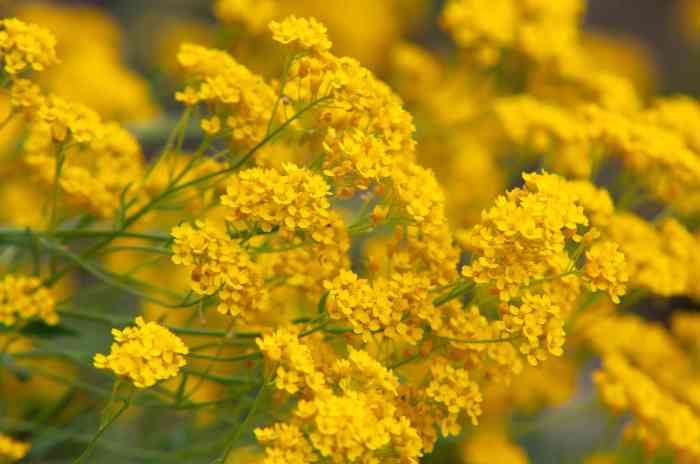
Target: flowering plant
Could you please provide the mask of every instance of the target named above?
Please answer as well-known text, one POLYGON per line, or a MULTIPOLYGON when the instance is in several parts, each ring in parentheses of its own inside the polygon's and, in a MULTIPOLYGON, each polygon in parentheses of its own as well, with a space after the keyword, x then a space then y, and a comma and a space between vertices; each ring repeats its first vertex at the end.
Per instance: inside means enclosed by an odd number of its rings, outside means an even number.
POLYGON ((164 70, 162 88, 174 87, 161 111, 143 80, 120 63, 116 27, 95 11, 36 4, 16 9, 16 18, 0 20, 0 142, 0 225, 0 390, 10 401, 0 400, 0 460, 34 462, 107 462, 112 454, 130 462, 418 464, 453 449, 465 463, 529 461, 518 434, 544 410, 572 400, 577 372, 590 372, 591 360, 603 360, 592 375, 596 401, 625 416, 619 447, 601 444, 589 462, 626 458, 641 449, 650 458, 670 457, 681 463, 700 462, 699 315, 675 310, 668 328, 639 316, 641 307, 673 297, 700 298, 700 237, 695 232, 700 205, 700 103, 689 97, 646 98, 644 85, 619 67, 597 68, 595 51, 581 30, 584 1, 496 0, 488 9, 477 0, 447 0, 438 20, 454 42, 454 60, 400 39, 401 7, 389 0, 372 6, 397 23, 386 35, 385 57, 378 59, 367 44, 354 45, 322 2, 217 0, 213 6, 222 35, 217 39, 190 25, 149 58, 164 70), (66 93, 66 84, 92 63, 122 92, 105 101, 100 82, 66 93), (72 24, 95 32, 96 44, 77 39, 72 24), (129 446, 118 439, 117 430, 129 431, 129 446))

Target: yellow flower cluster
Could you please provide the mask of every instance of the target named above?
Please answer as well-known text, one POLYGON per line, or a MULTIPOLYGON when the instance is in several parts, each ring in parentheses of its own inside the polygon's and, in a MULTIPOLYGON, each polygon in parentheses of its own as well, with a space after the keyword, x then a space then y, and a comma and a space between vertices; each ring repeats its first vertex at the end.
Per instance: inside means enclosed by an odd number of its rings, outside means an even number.
POLYGON ((31 445, 14 439, 4 434, 0 434, 0 459, 5 460, 10 463, 18 461, 25 457, 31 448, 31 445))
POLYGON ((511 190, 504 196, 499 196, 493 207, 482 214, 482 222, 471 229, 465 239, 467 247, 475 251, 475 258, 471 264, 463 268, 462 273, 478 283, 494 282, 504 302, 516 296, 521 286, 530 284, 531 280, 544 278, 550 266, 549 261, 560 256, 569 240, 580 240, 577 228, 588 226, 588 220, 576 194, 562 177, 551 174, 522 174, 526 187, 511 190))
POLYGON ((323 172, 335 181, 340 196, 348 196, 356 189, 367 189, 371 183, 380 181, 391 176, 393 167, 399 162, 413 162, 414 141, 411 136, 415 129, 410 114, 403 109, 401 100, 382 82, 355 60, 347 57, 338 58, 329 51, 331 44, 326 35, 325 27, 313 19, 298 18, 291 16, 280 22, 272 22, 270 26, 273 33, 273 39, 292 48, 297 54, 289 69, 285 95, 291 103, 312 104, 326 98, 328 105, 317 105, 313 112, 320 128, 325 129, 315 138, 324 152, 323 172))
MULTIPOLYGON (((150 398, 194 415, 194 426, 235 427, 220 462, 416 464, 445 438, 460 436, 467 462, 525 462, 528 456, 507 438, 513 415, 558 406, 572 397, 581 360, 604 359, 594 378, 604 402, 630 419, 627 436, 653 450, 672 450, 679 460, 700 461, 700 379, 695 368, 700 360, 699 316, 677 313, 676 303, 700 298, 700 161, 700 104, 690 97, 652 98, 651 89, 605 54, 624 53, 593 33, 580 32, 584 0, 493 0, 448 0, 440 18, 459 48, 439 54, 397 38, 416 25, 393 10, 417 11, 423 0, 339 2, 215 0, 214 13, 226 26, 218 35, 201 25, 178 24, 180 75, 172 75, 183 115, 123 127, 115 123, 149 114, 150 97, 136 97, 139 79, 112 105, 90 93, 130 78, 120 59, 120 33, 113 21, 91 10, 25 6, 17 11, 57 23, 71 69, 26 76, 56 61, 49 34, 15 20, 0 21, 0 47, 6 92, 0 191, 9 207, 0 212, 1 270, 12 269, 0 282, 0 322, 12 326, 36 317, 54 325, 60 316, 112 324, 118 314, 91 314, 82 304, 86 287, 97 301, 125 294, 144 311, 133 327, 116 330, 110 354, 95 354, 94 363, 143 389, 175 377, 189 364, 182 382, 162 382, 150 398), (371 70, 343 53, 379 37, 388 41, 366 54, 377 59, 371 70), (657 305, 671 307, 671 330, 631 314, 657 305), (65 94, 72 73, 90 74, 92 62, 99 85, 65 94), (93 48, 61 23, 74 21, 101 42, 93 48), (227 420, 208 407, 234 400, 242 408, 227 420), (76 294, 62 295, 58 286, 75 276, 76 294), (255 435, 257 455, 235 449, 255 435), (386 17, 377 28, 356 18, 386 17), (630 311, 617 316, 612 303, 630 311), (266 24, 272 40, 260 37, 266 24)), ((51 350, 29 344, 9 352, 18 367, 40 377, 26 361, 51 350)))
POLYGON ((656 449, 662 445, 668 445, 692 462, 700 459, 700 418, 688 405, 678 401, 673 395, 664 391, 644 373, 632 365, 621 356, 610 355, 603 360, 603 370, 596 373, 594 379, 599 388, 603 401, 616 411, 630 410, 640 420, 628 432, 641 438, 650 449, 656 449))
POLYGON ((604 146, 611 152, 620 153, 627 167, 640 175, 641 179, 654 195, 665 201, 683 208, 692 207, 684 197, 689 193, 695 194, 700 187, 700 160, 697 155, 687 144, 682 134, 663 126, 648 121, 644 114, 632 117, 596 108, 591 108, 585 113, 593 134, 593 139, 604 146))
POLYGON ((503 51, 517 51, 533 61, 564 60, 571 51, 578 36, 578 23, 584 10, 584 3, 580 0, 568 0, 557 2, 509 0, 495 0, 486 10, 478 0, 451 0, 445 6, 442 18, 443 25, 452 35, 458 45, 475 51, 480 63, 491 65, 497 64, 503 51))
POLYGON ((19 111, 29 116, 36 113, 40 107, 44 104, 44 97, 40 87, 28 79, 17 79, 13 81, 10 91, 10 103, 13 110, 19 111))
POLYGON ((39 76, 41 84, 51 93, 57 94, 66 99, 87 105, 106 119, 119 121, 144 122, 157 115, 158 110, 146 79, 131 69, 124 61, 125 50, 123 46, 126 38, 117 20, 99 9, 85 5, 78 6, 53 2, 14 2, 13 9, 20 19, 38 24, 50 30, 55 34, 58 43, 57 50, 60 55, 60 65, 52 67, 39 76))
POLYGON ((297 230, 307 231, 312 239, 318 242, 324 242, 324 230, 329 223, 329 214, 330 204, 328 198, 330 194, 329 186, 321 176, 307 169, 290 163, 283 165, 281 172, 274 169, 265 169, 255 168, 242 171, 232 179, 227 188, 226 194, 221 197, 221 202, 230 215, 226 218, 234 224, 242 221, 259 226, 264 232, 269 232, 277 225, 287 236, 293 236, 297 230))
POLYGON ((339 464, 347 461, 374 462, 388 450, 396 457, 388 462, 417 463, 422 453, 420 437, 407 418, 400 415, 396 401, 399 383, 397 377, 366 352, 349 348, 349 356, 345 359, 337 359, 332 366, 324 368, 313 359, 308 345, 302 343, 297 334, 287 329, 279 329, 275 333, 256 340, 267 360, 276 365, 276 387, 293 394, 303 390, 305 399, 298 401, 291 423, 278 423, 270 427, 257 429, 255 433, 258 441, 266 446, 265 464, 313 462, 320 459, 339 464))
POLYGON ((620 303, 620 296, 624 295, 626 290, 625 284, 629 279, 626 268, 626 259, 624 254, 620 252, 618 244, 608 241, 594 244, 585 254, 586 260, 583 279, 593 292, 601 290, 608 292, 612 301, 616 303, 620 303))
POLYGON ((180 370, 186 363, 186 356, 189 352, 187 347, 182 340, 166 328, 154 322, 146 322, 140 316, 135 319, 136 326, 128 327, 122 330, 113 329, 112 333, 115 341, 112 345, 109 355, 96 354, 94 358, 94 366, 99 369, 109 369, 119 376, 127 377, 137 388, 147 388, 153 386, 159 381, 168 379, 177 376, 180 370))
POLYGON ((192 108, 200 103, 205 105, 208 118, 202 119, 201 127, 209 135, 229 134, 233 142, 249 148, 262 139, 265 134, 272 114, 271 110, 275 100, 273 91, 262 79, 240 64, 224 51, 213 49, 209 49, 191 44, 183 44, 178 55, 178 60, 186 76, 192 83, 176 94, 176 99, 192 108))
POLYGON ((3 64, 3 71, 13 77, 27 69, 41 71, 58 62, 55 51, 56 39, 51 32, 34 24, 29 24, 14 18, 0 20, 0 53, 3 64))
POLYGON ((521 297, 522 303, 518 305, 512 304, 502 304, 501 311, 506 331, 517 336, 521 336, 525 339, 520 345, 520 352, 526 356, 529 363, 535 365, 547 359, 547 352, 560 357, 563 353, 563 347, 565 339, 564 324, 560 307, 553 303, 552 299, 548 294, 538 295, 526 290, 521 297))
POLYGON ((38 108, 36 115, 39 122, 50 129, 51 136, 54 141, 59 143, 66 142, 88 143, 100 138, 100 131, 102 127, 100 117, 92 110, 81 104, 67 101, 57 96, 52 96, 47 99, 45 104, 38 108))
POLYGON ((647 289, 664 296, 678 295, 686 293, 698 295, 697 272, 700 256, 700 242, 676 220, 668 219, 656 226, 631 213, 619 213, 614 215, 608 229, 611 238, 620 245, 620 249, 626 255, 630 284, 636 287, 647 289))
POLYGON ((318 458, 305 435, 298 425, 283 423, 277 423, 272 426, 265 428, 259 428, 255 430, 255 436, 260 443, 266 446, 265 453, 265 457, 262 461, 263 464, 299 464, 312 463, 318 461, 318 458))
POLYGON ((697 437, 700 436, 700 416, 697 412, 700 402, 697 393, 700 383, 692 358, 662 325, 646 322, 636 316, 611 316, 599 313, 594 313, 589 316, 586 335, 592 346, 603 358, 603 368, 593 375, 604 403, 617 413, 630 413, 633 417, 627 428, 627 437, 640 440, 652 451, 669 445, 681 456, 685 456, 692 462, 700 457, 697 437))
POLYGON ((59 318, 55 305, 55 298, 50 290, 41 286, 41 281, 36 277, 14 274, 8 274, 0 280, 0 323, 9 326, 16 324, 18 320, 25 320, 38 318, 51 325, 58 324, 59 318))
POLYGON ((292 47, 298 47, 299 50, 309 50, 315 53, 321 54, 328 51, 333 44, 328 40, 326 27, 314 18, 298 18, 292 15, 280 22, 274 21, 270 22, 269 27, 272 32, 272 36, 273 40, 292 47))
POLYGON ((334 319, 348 321, 356 334, 360 334, 367 343, 375 333, 378 338, 386 337, 415 344, 423 338, 422 326, 432 321, 438 327, 440 320, 438 311, 433 305, 429 295, 430 282, 426 277, 410 273, 394 274, 389 279, 379 278, 371 284, 366 279, 359 279, 357 275, 350 271, 344 270, 332 281, 326 281, 324 285, 328 292, 328 313, 334 319))
POLYGON ((171 233, 174 239, 172 262, 188 267, 192 291, 200 295, 217 295, 220 302, 218 308, 219 312, 249 320, 254 314, 266 311, 268 307, 268 299, 260 269, 245 250, 212 222, 197 221, 194 228, 190 223, 174 227, 171 233))
POLYGON ((441 430, 444 436, 457 435, 461 432, 459 417, 462 413, 469 417, 473 425, 477 425, 477 419, 481 414, 481 403, 483 399, 477 384, 469 378, 469 374, 465 369, 452 367, 446 362, 438 361, 431 369, 431 379, 426 391, 426 396, 431 400, 439 404, 442 416, 439 422, 441 430))
POLYGON ((594 243, 585 253, 586 261, 582 269, 577 268, 578 254, 570 255, 572 248, 585 249, 585 245, 601 234, 595 227, 582 234, 589 225, 588 213, 599 222, 605 223, 610 212, 609 197, 597 195, 597 190, 586 184, 568 182, 554 174, 523 174, 524 187, 514 189, 496 199, 496 205, 482 214, 482 222, 468 231, 462 238, 466 248, 474 253, 471 263, 463 267, 462 275, 480 285, 491 285, 499 295, 502 326, 498 329, 521 341, 515 342, 530 364, 535 365, 547 358, 547 353, 561 357, 565 338, 564 321, 576 304, 582 283, 593 291, 606 290, 614 302, 619 302, 619 297, 625 293, 628 278, 625 256, 614 242, 607 241, 594 243))
POLYGON ((144 175, 144 158, 140 147, 134 136, 116 123, 103 123, 95 113, 79 104, 73 104, 57 99, 61 105, 45 109, 49 119, 34 125, 27 140, 25 161, 45 184, 52 186, 55 182, 57 158, 63 157, 61 178, 57 181, 69 204, 86 209, 99 217, 109 217, 118 209, 124 189, 137 183, 144 175))
POLYGON ((257 34, 262 33, 266 28, 268 24, 278 12, 278 5, 276 0, 217 0, 214 6, 214 11, 217 18, 222 22, 226 24, 240 24, 252 33, 257 34))
POLYGON ((289 329, 281 328, 271 334, 255 341, 268 360, 278 365, 275 378, 277 388, 292 394, 306 388, 316 391, 326 388, 324 376, 317 368, 308 346, 300 343, 297 333, 289 329))

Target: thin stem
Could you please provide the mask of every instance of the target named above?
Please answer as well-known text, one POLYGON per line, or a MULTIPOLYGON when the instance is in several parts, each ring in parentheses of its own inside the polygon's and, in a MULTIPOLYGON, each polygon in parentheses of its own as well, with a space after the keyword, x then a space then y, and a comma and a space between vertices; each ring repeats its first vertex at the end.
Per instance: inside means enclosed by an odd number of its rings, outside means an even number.
POLYGON ((475 288, 476 284, 472 282, 466 282, 461 284, 456 285, 448 294, 438 297, 433 300, 433 305, 437 307, 441 306, 452 300, 460 297, 475 288))
POLYGON ((107 413, 110 407, 115 401, 119 387, 121 383, 121 379, 119 377, 115 382, 110 399, 104 409, 100 427, 83 452, 78 458, 73 461, 73 464, 80 464, 89 456, 99 439, 105 432, 128 408, 134 391, 131 389, 129 394, 115 414, 110 417, 107 417, 107 413))
POLYGON ((257 408, 264 394, 267 384, 263 382, 248 413, 244 419, 235 430, 230 439, 227 441, 227 445, 225 451, 219 459, 214 461, 214 463, 219 463, 223 464, 227 461, 230 454, 241 436, 247 428, 250 421, 257 412, 257 408))

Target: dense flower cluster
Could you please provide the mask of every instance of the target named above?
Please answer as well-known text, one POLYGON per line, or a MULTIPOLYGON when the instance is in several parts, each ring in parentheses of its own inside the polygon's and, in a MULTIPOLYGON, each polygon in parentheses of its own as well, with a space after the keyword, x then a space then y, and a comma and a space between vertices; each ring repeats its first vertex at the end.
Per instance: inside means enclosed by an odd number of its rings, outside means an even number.
POLYGON ((498 0, 488 9, 484 9, 482 4, 474 0, 453 0, 448 2, 443 13, 443 23, 460 46, 473 49, 481 62, 490 65, 497 63, 503 50, 514 50, 535 61, 562 60, 568 56, 578 35, 578 22, 585 8, 581 0, 568 0, 554 3, 534 1, 498 0))
POLYGON ((31 276, 7 274, 0 281, 0 322, 7 326, 12 326, 20 320, 27 320, 38 318, 51 325, 56 325, 60 319, 55 307, 55 298, 50 290, 42 286, 39 279, 31 276))
POLYGON ((275 170, 251 169, 240 172, 227 187, 227 193, 221 199, 222 204, 230 213, 227 219, 233 223, 244 221, 257 225, 265 232, 269 232, 276 226, 292 236, 297 230, 308 231, 314 240, 323 241, 322 230, 328 223, 330 204, 327 197, 330 195, 329 186, 321 176, 307 169, 291 164, 285 164, 281 173, 275 170))
POLYGON ((392 462, 417 463, 421 453, 422 444, 417 432, 406 417, 401 415, 396 402, 399 382, 397 377, 366 352, 349 348, 348 359, 338 359, 333 365, 324 367, 314 360, 308 346, 300 340, 297 334, 285 329, 280 329, 273 334, 256 341, 268 360, 278 364, 276 382, 277 388, 296 394, 302 384, 307 394, 297 404, 291 423, 279 423, 267 428, 255 429, 257 440, 266 446, 265 464, 277 464, 283 456, 290 463, 314 462, 322 458, 335 463, 352 462, 373 462, 385 455, 392 462))
POLYGON ((627 431, 641 437, 653 450, 665 442, 692 461, 700 458, 700 419, 690 406, 676 400, 673 394, 663 391, 653 380, 630 364, 624 358, 613 355, 604 359, 604 369, 596 374, 595 381, 599 386, 602 399, 613 409, 619 411, 630 410, 641 421, 627 431))
POLYGON ((0 49, 2 53, 3 71, 8 74, 14 76, 28 69, 36 71, 41 71, 58 62, 55 51, 56 39, 51 32, 35 24, 28 24, 13 17, 0 21, 0 49))
POLYGON ((328 309, 329 315, 335 319, 349 321, 355 333, 362 335, 365 341, 369 341, 374 332, 379 337, 386 337, 415 344, 423 337, 422 324, 440 319, 428 293, 431 282, 425 277, 408 273, 392 275, 390 279, 379 278, 372 285, 364 279, 358 279, 358 276, 350 271, 342 271, 335 279, 324 284, 329 296, 328 309))
POLYGON ((626 269, 625 255, 619 251, 619 247, 616 243, 610 242, 604 242, 593 245, 590 250, 586 251, 586 259, 584 280, 588 284, 592 291, 602 290, 608 292, 612 301, 616 303, 620 303, 620 296, 624 295, 625 291, 625 284, 628 280, 628 275, 626 269))
POLYGON ((310 50, 316 53, 321 54, 328 51, 332 45, 328 39, 326 27, 314 18, 298 18, 294 16, 290 16, 281 22, 272 21, 269 25, 274 40, 283 44, 299 47, 300 50, 310 50))
POLYGON ((188 223, 174 228, 171 233, 175 241, 173 247, 173 262, 187 267, 190 271, 191 290, 200 295, 218 295, 220 302, 218 309, 221 313, 246 318, 251 317, 251 313, 267 310, 267 300, 260 271, 248 253, 212 222, 196 222, 196 228, 188 223))
POLYGON ((177 376, 180 370, 186 363, 187 347, 182 340, 166 328, 154 322, 146 322, 140 316, 135 319, 136 326, 126 328, 122 330, 113 329, 112 333, 115 341, 112 345, 109 355, 96 354, 94 358, 94 366, 99 369, 109 369, 119 376, 126 376, 137 388, 147 388, 153 386, 156 382, 177 376))
POLYGON ((202 119, 201 127, 207 134, 214 135, 224 132, 230 133, 231 140, 246 147, 251 147, 265 135, 271 115, 271 110, 274 99, 274 92, 261 78, 236 61, 224 51, 206 48, 191 44, 183 44, 178 55, 178 60, 189 80, 195 82, 176 94, 176 99, 191 107, 200 104, 205 105, 208 118, 202 119))

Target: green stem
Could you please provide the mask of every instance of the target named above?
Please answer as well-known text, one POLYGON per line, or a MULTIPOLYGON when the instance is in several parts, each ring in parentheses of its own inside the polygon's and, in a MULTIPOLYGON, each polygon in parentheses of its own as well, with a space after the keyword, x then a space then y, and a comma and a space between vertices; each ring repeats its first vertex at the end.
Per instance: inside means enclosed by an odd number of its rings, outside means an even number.
POLYGON ((433 300, 433 305, 437 307, 441 306, 454 299, 458 298, 462 296, 471 290, 476 286, 474 282, 467 282, 460 284, 456 285, 448 294, 438 297, 433 300))
POLYGON ((107 417, 108 410, 115 401, 119 387, 121 383, 121 379, 119 377, 115 382, 111 397, 103 411, 103 415, 100 426, 86 448, 80 456, 72 462, 75 464, 80 464, 89 456, 99 439, 106 431, 128 408, 133 394, 133 390, 131 390, 127 398, 122 404, 115 414, 110 417, 107 417))
POLYGON ((257 411, 257 408, 264 394, 267 384, 263 382, 248 413, 244 419, 234 431, 230 439, 227 440, 227 445, 225 451, 219 459, 213 462, 222 464, 226 462, 228 458, 242 434, 245 432, 251 419, 253 418, 257 411))

